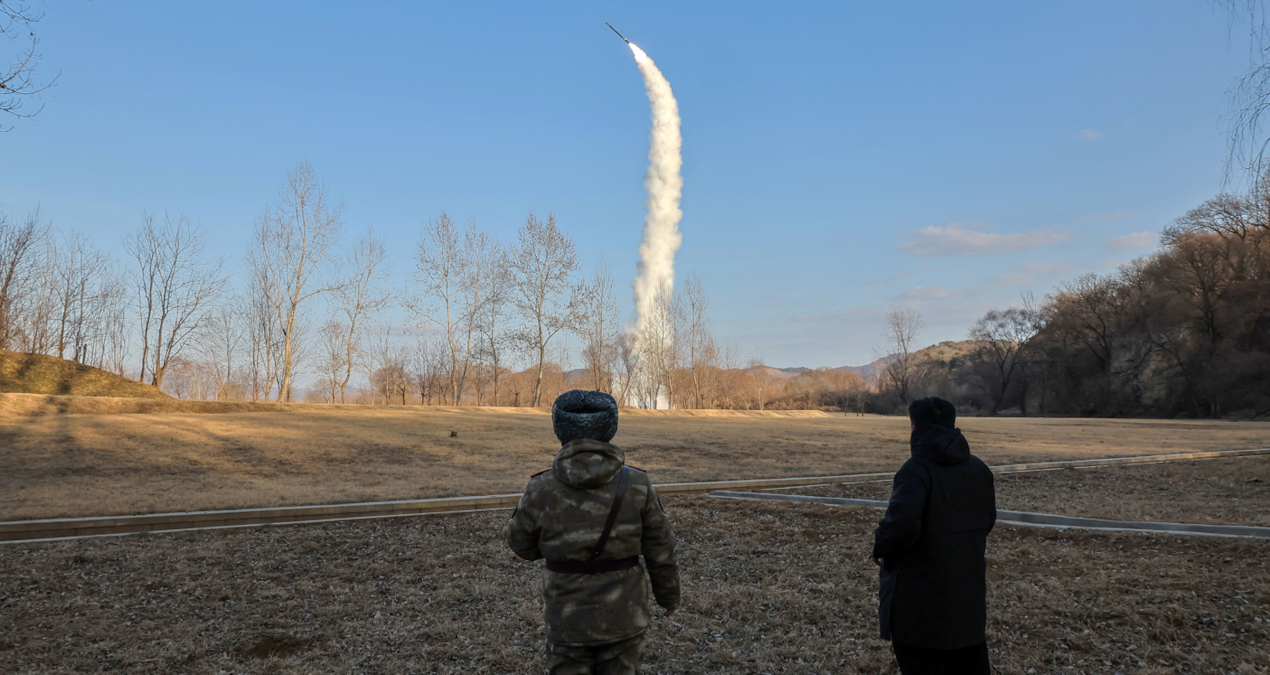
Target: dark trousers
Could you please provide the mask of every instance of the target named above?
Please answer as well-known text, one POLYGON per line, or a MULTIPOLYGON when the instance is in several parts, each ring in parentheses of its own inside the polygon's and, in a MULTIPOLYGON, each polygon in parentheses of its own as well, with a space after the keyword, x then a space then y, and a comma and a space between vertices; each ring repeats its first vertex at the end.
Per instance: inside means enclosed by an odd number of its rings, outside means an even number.
POLYGON ((893 644, 895 655, 902 675, 991 675, 991 669, 986 642, 964 648, 952 650, 937 650, 893 644))
POLYGON ((633 638, 601 646, 581 647, 558 645, 548 641, 547 654, 547 664, 550 675, 634 675, 640 673, 641 653, 646 637, 642 634, 633 638))

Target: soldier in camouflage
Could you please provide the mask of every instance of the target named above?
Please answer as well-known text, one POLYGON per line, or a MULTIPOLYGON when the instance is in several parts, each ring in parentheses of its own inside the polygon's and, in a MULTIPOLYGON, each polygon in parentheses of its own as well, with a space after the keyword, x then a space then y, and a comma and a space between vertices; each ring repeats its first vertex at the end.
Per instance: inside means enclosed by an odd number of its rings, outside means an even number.
POLYGON ((650 622, 648 587, 638 557, 643 556, 656 602, 670 615, 679 606, 680 586, 670 523, 646 472, 624 465, 624 451, 608 442, 616 433, 618 408, 614 398, 602 392, 574 390, 561 395, 553 405, 553 426, 562 446, 551 469, 532 477, 509 523, 508 544, 517 555, 528 560, 546 558, 542 586, 548 643, 547 662, 551 675, 622 675, 639 672, 644 636, 650 622))

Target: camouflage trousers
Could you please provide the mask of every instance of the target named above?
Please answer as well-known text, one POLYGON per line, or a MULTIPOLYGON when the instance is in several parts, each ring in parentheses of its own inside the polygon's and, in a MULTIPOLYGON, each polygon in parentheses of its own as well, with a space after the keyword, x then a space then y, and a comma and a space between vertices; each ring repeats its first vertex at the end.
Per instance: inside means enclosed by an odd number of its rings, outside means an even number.
POLYGON ((640 671, 642 650, 646 637, 641 635, 615 643, 590 647, 568 646, 547 642, 547 664, 550 675, 637 675, 640 671))

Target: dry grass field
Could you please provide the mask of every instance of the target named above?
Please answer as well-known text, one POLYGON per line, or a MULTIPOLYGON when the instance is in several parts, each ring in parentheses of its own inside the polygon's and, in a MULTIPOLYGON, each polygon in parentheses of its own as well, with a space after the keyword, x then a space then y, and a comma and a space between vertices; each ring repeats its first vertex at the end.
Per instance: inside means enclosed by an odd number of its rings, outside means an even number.
MULTIPOLYGON (((997 504, 1002 509, 1112 519, 1192 523, 1248 525, 1270 527, 1270 455, 1232 459, 1196 461, 1009 474, 999 474, 996 478, 997 504)), ((882 500, 889 499, 890 481, 781 490, 790 493, 882 500)))
MULTIPOLYGON (((309 673, 449 673, 511 675, 542 672, 538 565, 517 560, 501 543, 506 511, 439 518, 410 518, 211 532, 161 534, 7 546, 0 549, 0 672, 97 672, 222 674, 309 673)), ((1247 674, 1268 672, 1270 658, 1270 541, 1107 534, 998 526, 990 539, 989 642, 1001 673, 1247 674)), ((685 592, 683 607, 670 621, 658 616, 649 637, 645 672, 655 675, 707 673, 750 674, 894 673, 887 644, 876 638, 876 570, 866 557, 879 510, 670 497, 665 501, 676 526, 685 592)))
MULTIPOLYGON (((154 402, 156 412, 140 412, 138 401, 8 396, 0 401, 0 520, 121 514, 511 493, 520 491, 529 476, 548 467, 557 447, 547 411, 520 409, 454 409, 406 407, 223 405, 211 404, 179 412, 187 402, 154 402)), ((894 471, 907 455, 908 424, 905 418, 786 413, 623 411, 616 443, 626 449, 629 463, 648 469, 655 482, 670 482, 894 471)), ((1270 422, 985 418, 967 418, 961 421, 975 452, 990 464, 1270 446, 1270 422)))

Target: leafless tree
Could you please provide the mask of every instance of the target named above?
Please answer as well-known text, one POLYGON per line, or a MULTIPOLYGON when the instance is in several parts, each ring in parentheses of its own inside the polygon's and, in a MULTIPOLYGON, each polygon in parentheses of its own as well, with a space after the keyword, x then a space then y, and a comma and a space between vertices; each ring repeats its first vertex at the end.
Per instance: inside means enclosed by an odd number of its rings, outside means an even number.
POLYGON ((419 396, 421 405, 433 405, 434 400, 444 403, 444 393, 448 384, 447 369, 448 355, 444 340, 436 331, 418 331, 413 349, 410 355, 411 373, 414 380, 414 393, 419 396))
POLYGON ((287 174, 286 183, 276 202, 266 206, 257 218, 252 245, 247 257, 247 264, 256 280, 256 286, 270 306, 281 337, 280 381, 277 393, 277 401, 290 401, 297 368, 298 345, 297 335, 301 325, 301 314, 310 299, 331 291, 338 285, 329 269, 336 264, 332 254, 342 235, 342 205, 329 205, 327 188, 319 181, 311 164, 302 162, 287 174))
POLYGON ((113 263, 103 270, 92 319, 93 345, 83 352, 84 363, 126 377, 131 344, 130 335, 134 326, 129 313, 131 301, 125 274, 113 263))
POLYGON ((236 297, 212 309, 206 317, 205 327, 200 333, 198 341, 200 360, 208 364, 213 379, 214 389, 213 396, 215 400, 240 400, 249 394, 241 381, 241 364, 244 348, 251 349, 247 343, 252 333, 248 324, 250 313, 241 309, 249 304, 250 299, 242 297, 236 297))
POLYGON ((877 386, 876 377, 867 378, 862 376, 853 382, 848 390, 848 395, 852 405, 855 409, 857 416, 863 416, 871 396, 876 390, 877 386))
POLYGON ((33 287, 44 245, 48 235, 48 226, 40 224, 38 211, 31 214, 21 223, 14 221, 5 213, 0 210, 0 348, 11 350, 19 347, 22 328, 22 313, 35 291, 33 287))
POLYGON ((752 357, 747 366, 747 372, 752 380, 755 390, 755 400, 758 410, 764 410, 768 399, 772 384, 771 372, 760 357, 752 357))
POLYGON ((683 301, 685 350, 693 388, 692 408, 703 408, 707 404, 702 390, 707 386, 706 379, 710 373, 718 370, 718 347, 711 332, 708 314, 709 302, 699 278, 693 273, 685 280, 683 301))
POLYGON ((449 352, 449 399, 456 405, 461 405, 467 379, 473 364, 474 354, 483 343, 481 331, 482 320, 492 318, 486 312, 486 305, 497 294, 493 286, 502 273, 495 270, 499 261, 499 248, 487 231, 472 221, 461 231, 449 215, 443 212, 425 225, 420 237, 415 277, 421 293, 409 299, 407 305, 423 325, 432 325, 443 331, 449 352))
MULTIPOLYGON (((39 113, 43 106, 32 112, 21 111, 25 99, 31 97, 37 98, 55 84, 57 76, 42 84, 36 81, 35 75, 36 67, 43 56, 36 52, 39 41, 32 26, 44 16, 25 3, 0 0, 0 37, 12 42, 24 42, 28 44, 0 72, 0 111, 18 118, 29 118, 39 113)), ((9 130, 0 125, 0 133, 9 130)))
POLYGON ((614 372, 618 357, 619 318, 612 277, 607 264, 601 261, 597 266, 592 278, 580 290, 579 334, 584 367, 592 389, 612 393, 614 389, 614 372))
POLYGON ((641 364, 645 367, 640 383, 645 407, 656 407, 663 395, 668 406, 673 406, 675 402, 677 371, 683 366, 684 346, 684 314, 682 302, 669 284, 662 286, 654 296, 644 329, 639 338, 640 342, 641 364))
POLYGON ((204 322, 213 302, 222 294, 227 281, 222 261, 204 258, 204 232, 183 214, 175 216, 165 212, 161 223, 153 215, 145 214, 139 231, 125 237, 124 246, 134 262, 132 273, 140 319, 141 355, 141 379, 161 388, 165 371, 172 359, 178 357, 204 322))
POLYGON ((979 387, 993 400, 988 414, 994 417, 999 411, 1020 364, 1019 351, 1036 335, 1039 325, 1029 308, 1011 308, 1003 311, 991 310, 973 325, 969 333, 969 338, 979 343, 974 356, 987 368, 987 376, 978 378, 979 387))
POLYGON ((494 406, 500 406, 500 384, 504 376, 510 348, 514 341, 507 325, 513 297, 511 288, 512 276, 508 260, 508 252, 495 241, 491 245, 489 270, 485 298, 474 317, 479 345, 476 351, 476 358, 488 368, 494 406))
POLYGON ((902 404, 906 406, 910 400, 915 368, 916 339, 926 325, 918 313, 910 309, 891 311, 886 315, 883 334, 884 348, 892 359, 886 368, 885 373, 888 384, 896 391, 902 404))
POLYGON ((283 340, 275 315, 275 310, 262 286, 262 280, 254 274, 249 280, 246 296, 241 303, 244 308, 247 340, 247 387, 251 401, 267 401, 279 380, 283 340))
POLYGON ((317 366, 318 382, 324 403, 344 403, 340 388, 341 382, 351 363, 346 338, 349 332, 345 324, 329 319, 319 327, 317 334, 318 362, 317 366))
POLYGON ((95 327, 92 319, 101 298, 103 275, 109 268, 109 256, 93 246, 86 236, 78 232, 73 232, 53 244, 48 260, 55 300, 52 333, 56 357, 78 360, 88 342, 88 332, 95 327))
POLYGON ((369 227, 348 253, 344 267, 348 276, 337 284, 334 295, 336 309, 342 316, 338 331, 332 331, 325 325, 327 361, 330 380, 333 385, 332 400, 347 403, 346 390, 360 355, 364 323, 382 311, 390 304, 392 295, 382 287, 388 278, 385 266, 386 246, 382 239, 376 237, 369 227))
POLYGON ((536 360, 536 373, 531 407, 541 406, 543 377, 548 347, 552 339, 562 332, 575 328, 578 311, 572 275, 580 268, 573 242, 557 226, 554 214, 550 212, 545 222, 531 212, 518 232, 517 242, 510 257, 510 268, 513 278, 513 301, 522 321, 520 340, 536 360))
POLYGON ((367 375, 373 394, 372 402, 382 400, 385 405, 389 405, 398 398, 404 406, 409 392, 410 378, 407 371, 408 354, 400 339, 400 331, 394 331, 392 324, 380 324, 372 332, 370 356, 366 363, 367 375))
POLYGON ((635 389, 641 369, 638 339, 632 333, 622 332, 615 339, 617 362, 614 381, 614 395, 620 405, 631 405, 635 400, 635 389))

